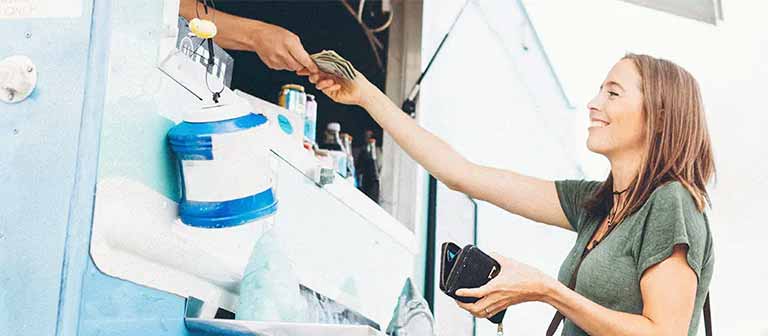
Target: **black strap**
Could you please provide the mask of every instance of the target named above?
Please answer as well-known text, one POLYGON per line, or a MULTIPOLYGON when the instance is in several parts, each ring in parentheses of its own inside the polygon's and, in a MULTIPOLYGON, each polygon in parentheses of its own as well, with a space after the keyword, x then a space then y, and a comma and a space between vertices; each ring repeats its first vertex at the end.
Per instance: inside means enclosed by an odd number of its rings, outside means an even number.
MULTIPOLYGON (((567 288, 574 289, 575 287, 578 273, 581 265, 584 259, 589 253, 593 249, 585 248, 583 254, 574 270, 570 281, 567 288)), ((548 336, 553 336, 564 317, 558 310, 556 312, 551 321, 546 334, 548 336)), ((589 243, 588 241, 587 245, 588 247, 589 243)), ((595 246, 591 247, 594 248, 595 246)))
POLYGON ((712 336, 712 324, 711 320, 710 299, 710 294, 708 291, 703 308, 704 319, 705 325, 705 330, 706 336, 712 336))
POLYGON ((553 318, 547 330, 546 336, 553 336, 564 317, 558 310, 553 317, 553 318))

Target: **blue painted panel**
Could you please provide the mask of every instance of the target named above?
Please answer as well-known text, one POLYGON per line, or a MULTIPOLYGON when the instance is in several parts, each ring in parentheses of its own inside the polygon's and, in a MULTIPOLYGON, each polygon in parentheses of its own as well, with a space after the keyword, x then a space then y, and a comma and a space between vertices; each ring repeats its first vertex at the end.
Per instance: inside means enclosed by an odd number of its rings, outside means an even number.
POLYGON ((184 307, 185 299, 172 294, 144 287, 133 283, 110 277, 98 271, 94 264, 90 260, 83 281, 82 301, 80 316, 81 320, 77 335, 86 336, 108 335, 113 336, 181 336, 188 335, 184 322, 184 307))
POLYGON ((0 44, 0 58, 18 54, 29 56, 36 65, 39 73, 37 90, 27 101, 14 105, 0 104, 0 203, 4 205, 0 209, 0 335, 53 335, 56 329, 65 240, 74 179, 91 29, 91 1, 84 0, 81 17, 48 19, 8 19, 0 21, 0 30, 3 34, 3 40, 0 44))
MULTIPOLYGON (((79 83, 69 83, 85 93, 78 104, 62 105, 59 115, 71 115, 72 124, 39 124, 42 132, 60 131, 64 134, 73 135, 68 143, 41 141, 41 145, 60 151, 62 146, 71 146, 67 156, 53 156, 71 166, 65 180, 53 181, 49 185, 68 199, 61 207, 70 211, 62 214, 50 213, 54 225, 43 227, 19 225, 17 231, 3 230, 17 235, 14 245, 2 245, 3 251, 0 257, 51 259, 45 262, 56 267, 42 267, 38 264, 27 265, 28 272, 19 269, 18 264, 7 263, 5 258, 1 266, 6 275, 14 276, 13 281, 5 281, 0 288, 0 319, 0 335, 159 335, 188 335, 183 320, 184 298, 107 276, 97 270, 88 253, 90 241, 94 190, 98 157, 99 137, 106 89, 107 55, 111 32, 109 28, 111 5, 109 1, 94 2, 92 28, 85 27, 85 33, 75 39, 93 37, 89 48, 81 48, 86 67, 77 70, 82 72, 79 83), (63 244, 62 250, 52 250, 50 245, 40 245, 28 240, 40 234, 46 231, 48 241, 63 244), (39 274, 56 279, 44 282, 36 279, 39 274), (11 311, 22 305, 26 310, 19 312, 11 311), (6 253, 13 247, 17 247, 13 254, 6 253), (52 313, 42 317, 41 313, 52 313)), ((50 198, 43 188, 37 188, 38 195, 28 203, 34 206, 49 206, 50 198)), ((41 153, 27 153, 29 158, 47 162, 55 161, 41 153)), ((42 113, 34 102, 24 107, 33 113, 42 113)), ((18 175, 23 174, 23 167, 9 166, 8 170, 18 175)), ((23 208, 22 199, 5 203, 23 208)), ((90 22, 89 13, 84 13, 86 22, 90 22)), ((62 178, 61 174, 50 173, 54 177, 62 178)))

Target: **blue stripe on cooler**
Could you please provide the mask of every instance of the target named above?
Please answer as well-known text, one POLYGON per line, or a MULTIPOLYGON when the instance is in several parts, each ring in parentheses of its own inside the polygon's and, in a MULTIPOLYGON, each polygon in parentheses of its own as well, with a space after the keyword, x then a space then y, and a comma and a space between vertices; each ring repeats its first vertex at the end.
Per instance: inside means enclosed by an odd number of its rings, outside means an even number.
POLYGON ((262 114, 251 114, 235 118, 226 120, 211 122, 182 122, 171 129, 168 133, 168 140, 172 149, 181 160, 212 160, 212 142, 211 135, 219 134, 232 133, 247 130, 265 124, 268 119, 262 114))
POLYGON ((183 122, 177 125, 181 127, 170 134, 172 137, 181 136, 190 136, 194 138, 201 134, 216 134, 237 132, 242 130, 259 126, 267 122, 267 118, 262 114, 256 114, 252 113, 247 115, 236 118, 225 120, 209 122, 183 122))
POLYGON ((213 148, 212 139, 209 135, 204 137, 199 137, 196 141, 179 144, 175 144, 171 143, 174 152, 179 160, 213 160, 213 148))
POLYGON ((203 202, 191 200, 183 200, 179 207, 179 211, 182 222, 188 225, 203 228, 224 228, 237 226, 275 213, 277 209, 277 202, 272 188, 254 195, 238 199, 219 202, 203 202))

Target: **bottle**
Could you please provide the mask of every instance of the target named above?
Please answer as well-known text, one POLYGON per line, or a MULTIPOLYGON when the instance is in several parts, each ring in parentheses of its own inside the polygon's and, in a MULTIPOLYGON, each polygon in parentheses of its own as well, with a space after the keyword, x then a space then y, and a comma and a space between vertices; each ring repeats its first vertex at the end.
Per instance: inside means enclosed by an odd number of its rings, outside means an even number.
POLYGON ((304 118, 304 137, 312 143, 316 143, 316 133, 317 111, 318 106, 314 95, 306 94, 306 112, 304 118))
POLYGON ((347 179, 356 187, 358 187, 357 178, 355 170, 355 162, 352 149, 352 142, 353 138, 350 134, 342 133, 341 136, 342 141, 343 149, 347 156, 347 179))
POLYGON ((278 101, 280 106, 303 117, 306 112, 307 95, 303 86, 296 84, 286 84, 281 87, 278 101))
POLYGON ((327 125, 322 144, 319 145, 320 149, 328 150, 330 155, 334 158, 336 172, 337 171, 342 177, 346 178, 348 173, 347 160, 347 156, 342 142, 340 136, 341 125, 335 121, 327 125))
POLYGON ((297 145, 301 146, 304 136, 305 120, 307 97, 303 86, 295 84, 287 84, 282 86, 279 97, 279 105, 289 111, 287 114, 279 114, 277 118, 281 130, 295 140, 297 145))
POLYGON ((359 189, 372 200, 377 203, 379 203, 380 181, 376 151, 377 151, 375 138, 368 138, 366 146, 359 158, 359 178, 358 182, 360 186, 359 189))
POLYGON ((322 142, 319 146, 322 149, 330 150, 335 151, 343 151, 342 142, 340 136, 341 125, 336 122, 332 122, 327 125, 322 142))

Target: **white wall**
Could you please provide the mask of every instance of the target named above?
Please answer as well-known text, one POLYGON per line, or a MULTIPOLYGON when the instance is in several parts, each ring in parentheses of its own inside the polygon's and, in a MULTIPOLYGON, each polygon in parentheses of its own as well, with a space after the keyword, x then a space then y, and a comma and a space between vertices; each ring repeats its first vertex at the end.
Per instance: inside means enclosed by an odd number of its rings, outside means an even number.
MULTIPOLYGON (((440 135, 471 160, 545 178, 582 177, 603 179, 608 169, 605 159, 588 152, 585 147, 587 120, 586 105, 615 61, 628 51, 664 57, 683 65, 697 77, 702 87, 718 168, 718 183, 712 190, 715 208, 710 213, 716 247, 716 268, 712 286, 714 325, 716 334, 741 335, 768 335, 764 304, 768 299, 764 286, 768 271, 766 244, 768 232, 760 213, 768 181, 764 172, 768 171, 768 136, 763 130, 768 120, 764 99, 768 77, 768 29, 763 17, 768 10, 766 2, 724 1, 725 22, 713 26, 613 0, 571 1, 545 0, 525 0, 526 8, 568 96, 563 99, 552 75, 536 51, 534 40, 523 23, 516 0, 472 0, 424 84, 420 106, 421 120, 426 127, 440 135), (522 51, 523 43, 531 48, 529 52, 522 51)), ((480 203, 479 245, 486 250, 493 250, 536 266, 554 276, 574 237, 567 232, 535 225, 487 204, 480 203)), ((422 63, 426 63, 463 4, 463 0, 425 0, 422 63)), ((553 310, 543 305, 527 304, 512 309, 505 320, 508 334, 539 334, 544 331, 553 310)), ((478 321, 478 335, 494 332, 489 323, 478 321)))

